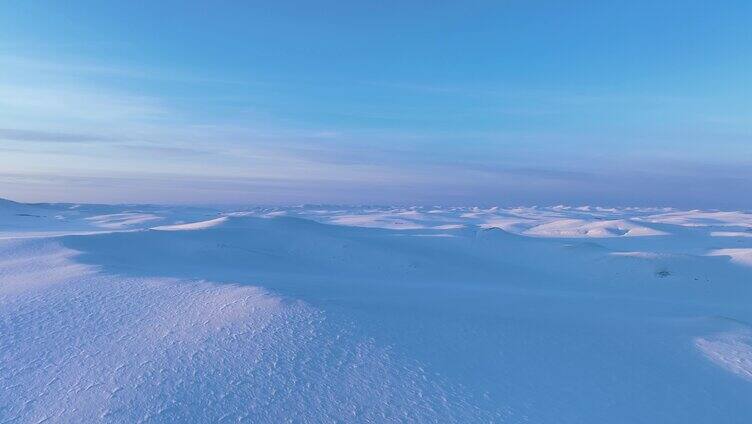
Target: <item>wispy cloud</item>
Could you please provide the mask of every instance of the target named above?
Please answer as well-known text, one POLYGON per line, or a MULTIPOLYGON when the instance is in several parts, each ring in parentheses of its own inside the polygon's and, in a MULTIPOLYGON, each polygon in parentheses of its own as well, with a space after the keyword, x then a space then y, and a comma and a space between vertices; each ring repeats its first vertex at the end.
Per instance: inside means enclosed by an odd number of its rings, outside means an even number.
POLYGON ((0 128, 0 140, 7 141, 32 142, 72 143, 112 142, 117 140, 116 138, 99 135, 82 134, 61 132, 44 131, 32 130, 18 129, 0 128))
POLYGON ((117 148, 132 153, 152 155, 164 155, 168 157, 197 157, 205 158, 209 155, 217 154, 217 152, 213 150, 188 147, 168 146, 158 145, 136 144, 123 144, 115 146, 117 148))
POLYGON ((89 77, 94 76, 144 80, 153 80, 192 83, 243 85, 263 84, 261 82, 209 76, 196 74, 173 69, 168 72, 163 69, 119 64, 105 64, 97 62, 92 62, 79 58, 65 58, 58 60, 41 59, 32 57, 6 54, 0 56, 0 67, 11 69, 16 73, 28 74, 33 73, 44 75, 75 77, 89 77))
POLYGON ((155 97, 128 94, 94 87, 58 86, 6 84, 0 84, 0 109, 5 117, 0 123, 5 123, 11 119, 15 121, 61 122, 72 119, 87 122, 109 122, 126 120, 152 121, 167 118, 169 114, 164 103, 155 97))
MULTIPOLYGON (((340 93, 348 99, 338 102, 317 101, 331 87, 320 87, 305 93, 292 93, 296 88, 277 85, 256 98, 250 90, 215 90, 217 84, 250 84, 217 76, 81 61, 55 61, 21 57, 0 56, 0 67, 13 70, 0 78, 0 167, 25 173, 3 176, 3 191, 65 195, 68 200, 144 200, 189 201, 193 195, 205 199, 238 198, 247 201, 375 201, 393 199, 426 200, 456 199, 459 203, 504 192, 524 202, 582 193, 625 197, 640 184, 665 194, 680 184, 674 181, 697 181, 698 171, 690 164, 683 169, 653 152, 657 130, 619 122, 603 125, 601 119, 662 122, 648 110, 674 110, 675 103, 692 104, 691 99, 679 99, 657 93, 607 93, 585 88, 573 93, 556 90, 494 87, 485 83, 458 85, 394 83, 362 83, 340 93), (270 107, 264 97, 282 99, 270 107), (649 163, 641 160, 648 155, 660 159, 649 163), (306 105, 291 113, 299 99, 306 105), (624 109, 637 113, 610 113, 624 109)), ((715 169, 704 175, 716 181, 732 181, 727 173, 715 169)), ((674 155, 678 149, 668 145, 668 153, 674 155)))

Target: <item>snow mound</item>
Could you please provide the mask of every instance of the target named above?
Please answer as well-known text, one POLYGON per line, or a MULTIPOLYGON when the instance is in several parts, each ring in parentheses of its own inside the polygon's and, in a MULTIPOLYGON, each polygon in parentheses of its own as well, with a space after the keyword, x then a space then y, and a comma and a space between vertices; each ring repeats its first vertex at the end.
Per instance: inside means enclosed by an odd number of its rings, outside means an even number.
POLYGON ((322 312, 300 301, 286 301, 256 287, 167 278, 127 278, 108 275, 71 262, 71 251, 55 244, 30 240, 2 244, 4 254, 22 251, 25 259, 1 257, 3 273, 0 278, 0 387, 8 395, 0 397, 3 421, 45 422, 215 422, 412 421, 435 422, 450 419, 458 422, 491 417, 464 401, 461 390, 444 386, 414 362, 395 362, 394 355, 371 340, 329 321, 322 312))
POLYGON ((389 214, 345 215, 340 215, 328 220, 328 223, 339 225, 345 225, 375 228, 394 229, 399 229, 408 230, 425 228, 425 225, 417 223, 413 220, 404 218, 415 218, 415 214, 408 214, 406 217, 404 213, 393 215, 389 214))
POLYGON ((121 229, 135 226, 146 223, 150 223, 156 220, 162 220, 163 218, 150 213, 128 212, 120 213, 93 216, 85 218, 89 222, 98 227, 110 229, 121 229))
POLYGON ((561 237, 565 238, 588 237, 600 238, 605 237, 640 236, 651 236, 666 235, 665 232, 653 229, 628 220, 587 221, 580 219, 563 219, 535 226, 523 232, 524 234, 542 237, 561 237))
POLYGON ((708 254, 711 256, 726 256, 730 257, 732 262, 736 263, 741 265, 752 266, 752 248, 726 248, 713 250, 708 254))
POLYGON ((167 231, 185 231, 200 230, 222 226, 224 224, 226 224, 230 217, 222 217, 209 220, 191 223, 179 224, 163 226, 153 227, 152 230, 167 231))
POLYGON ((752 214, 740 211, 707 211, 693 210, 691 211, 674 211, 667 213, 658 214, 645 216, 639 219, 649 222, 670 224, 691 227, 720 226, 746 226, 752 228, 752 214))

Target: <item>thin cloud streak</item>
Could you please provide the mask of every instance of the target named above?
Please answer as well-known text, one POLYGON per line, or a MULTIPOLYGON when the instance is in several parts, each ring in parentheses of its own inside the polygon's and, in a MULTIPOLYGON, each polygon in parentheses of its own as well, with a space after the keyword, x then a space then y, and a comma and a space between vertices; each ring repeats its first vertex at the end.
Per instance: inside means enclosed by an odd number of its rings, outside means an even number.
POLYGON ((113 142, 118 140, 117 138, 95 135, 58 132, 18 129, 0 128, 0 140, 7 141, 32 142, 70 143, 83 143, 106 142, 113 142))

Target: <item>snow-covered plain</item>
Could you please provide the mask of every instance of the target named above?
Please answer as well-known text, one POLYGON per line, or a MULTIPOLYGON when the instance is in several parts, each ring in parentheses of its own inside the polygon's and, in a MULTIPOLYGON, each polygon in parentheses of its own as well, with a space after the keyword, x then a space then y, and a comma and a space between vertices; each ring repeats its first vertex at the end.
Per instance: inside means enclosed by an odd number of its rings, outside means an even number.
POLYGON ((752 213, 641 208, 553 207, 498 208, 421 207, 407 208, 317 206, 227 209, 130 205, 21 204, 0 199, 0 422, 497 422, 524 423, 752 423, 752 213))

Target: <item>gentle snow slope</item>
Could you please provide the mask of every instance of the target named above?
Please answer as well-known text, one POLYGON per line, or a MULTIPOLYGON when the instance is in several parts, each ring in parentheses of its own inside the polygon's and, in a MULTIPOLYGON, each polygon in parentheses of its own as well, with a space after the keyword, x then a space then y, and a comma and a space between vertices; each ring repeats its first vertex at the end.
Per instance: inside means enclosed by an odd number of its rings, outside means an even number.
MULTIPOLYGON (((245 421, 256 422, 378 422, 695 423, 746 423, 752 419, 751 267, 738 257, 752 246, 750 237, 716 237, 717 231, 747 232, 745 214, 723 214, 724 221, 693 225, 657 221, 656 215, 680 212, 650 209, 554 208, 369 208, 313 207, 239 209, 230 213, 182 208, 79 206, 65 214, 71 236, 24 238, 49 229, 20 228, 0 246, 0 421, 126 422, 245 421), (88 228, 97 234, 75 234, 88 228)), ((45 205, 49 209, 66 211, 73 206, 45 205)))

